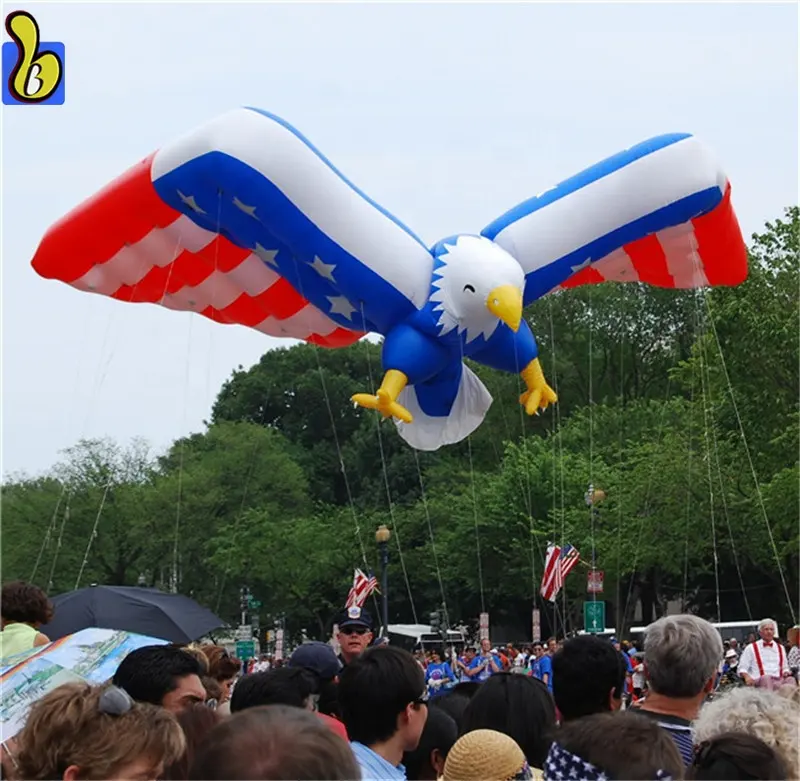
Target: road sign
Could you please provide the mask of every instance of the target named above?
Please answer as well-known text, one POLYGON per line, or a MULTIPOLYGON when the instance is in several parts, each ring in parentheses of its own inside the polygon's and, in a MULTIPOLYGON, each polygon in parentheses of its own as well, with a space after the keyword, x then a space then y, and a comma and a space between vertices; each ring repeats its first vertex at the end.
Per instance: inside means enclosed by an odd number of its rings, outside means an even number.
POLYGON ((604 571, 592 570, 587 573, 587 593, 602 593, 604 590, 604 571))
POLYGON ((255 657, 256 653, 254 640, 241 640, 236 642, 236 655, 238 658, 243 660, 255 657))
POLYGON ((584 603, 584 630, 588 633, 601 633, 605 631, 605 601, 589 601, 584 603))

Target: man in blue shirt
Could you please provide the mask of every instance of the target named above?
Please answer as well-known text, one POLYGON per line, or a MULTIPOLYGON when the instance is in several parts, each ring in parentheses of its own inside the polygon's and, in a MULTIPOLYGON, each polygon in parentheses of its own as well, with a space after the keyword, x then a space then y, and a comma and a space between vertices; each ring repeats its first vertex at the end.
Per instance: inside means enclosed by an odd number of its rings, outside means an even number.
POLYGON ((503 668, 502 664, 497 656, 491 653, 491 644, 489 639, 485 638, 481 642, 481 653, 474 658, 470 664, 468 670, 468 674, 472 681, 481 682, 485 681, 494 673, 501 672, 503 668))
POLYGON ((406 781, 406 771, 402 764, 403 754, 417 749, 427 717, 427 692, 424 673, 411 654, 390 644, 370 648, 350 662, 341 673, 338 694, 340 711, 351 740, 351 747, 360 767, 362 781, 406 781))

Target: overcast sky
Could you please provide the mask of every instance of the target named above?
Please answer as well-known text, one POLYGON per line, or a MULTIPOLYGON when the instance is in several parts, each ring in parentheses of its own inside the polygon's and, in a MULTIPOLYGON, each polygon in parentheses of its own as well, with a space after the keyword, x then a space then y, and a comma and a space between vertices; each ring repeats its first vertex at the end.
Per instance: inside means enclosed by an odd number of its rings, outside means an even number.
POLYGON ((798 199, 798 22, 796 5, 676 4, 608 5, 173 5, 20 4, 38 17, 43 39, 66 43, 66 104, 59 107, 3 107, 2 348, 3 473, 44 471, 81 437, 109 436, 124 444, 138 434, 162 451, 175 437, 201 429, 220 386, 237 366, 249 367, 279 341, 242 327, 216 325, 198 316, 100 298, 36 276, 29 264, 41 236, 54 221, 132 164, 186 130, 233 107, 250 104, 279 114, 300 130, 355 183, 430 243, 457 232, 476 232, 508 208, 606 156, 653 135, 675 131, 695 132, 716 150, 732 182, 734 202, 747 237, 798 199))

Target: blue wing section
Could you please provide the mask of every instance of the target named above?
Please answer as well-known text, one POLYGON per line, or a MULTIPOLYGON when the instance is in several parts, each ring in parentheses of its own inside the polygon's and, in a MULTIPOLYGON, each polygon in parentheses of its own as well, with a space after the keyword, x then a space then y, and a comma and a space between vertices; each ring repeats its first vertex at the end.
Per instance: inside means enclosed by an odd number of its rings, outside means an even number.
POLYGON ((159 152, 153 164, 153 184, 161 199, 205 229, 221 234, 236 245, 256 251, 308 301, 342 327, 384 334, 426 302, 433 259, 425 245, 405 226, 352 185, 311 144, 285 122, 268 113, 250 109, 242 109, 219 118, 159 152))

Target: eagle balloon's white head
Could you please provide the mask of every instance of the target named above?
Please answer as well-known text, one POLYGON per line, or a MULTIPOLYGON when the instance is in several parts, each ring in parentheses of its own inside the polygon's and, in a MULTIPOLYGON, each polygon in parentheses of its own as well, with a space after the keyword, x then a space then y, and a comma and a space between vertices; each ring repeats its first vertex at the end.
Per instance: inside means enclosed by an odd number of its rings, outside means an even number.
POLYGON ((518 262, 511 254, 489 239, 478 236, 463 235, 442 245, 443 249, 437 256, 440 265, 434 272, 430 301, 434 303, 433 311, 438 315, 437 324, 441 329, 440 333, 445 334, 455 329, 466 334, 466 341, 470 342, 482 335, 486 339, 490 338, 500 323, 504 322, 514 331, 518 330, 521 321, 523 305, 524 273, 518 262))

